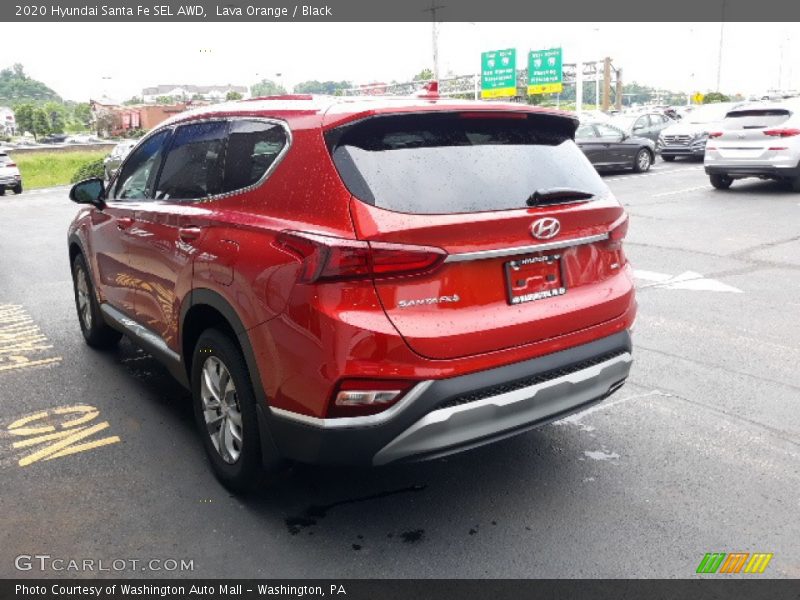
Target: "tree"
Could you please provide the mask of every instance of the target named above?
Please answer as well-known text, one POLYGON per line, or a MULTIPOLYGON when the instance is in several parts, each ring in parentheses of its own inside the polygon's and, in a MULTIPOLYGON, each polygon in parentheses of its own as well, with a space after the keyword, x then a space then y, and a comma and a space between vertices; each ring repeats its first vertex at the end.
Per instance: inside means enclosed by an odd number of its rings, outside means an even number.
POLYGON ((36 107, 31 103, 24 103, 15 106, 14 109, 16 123, 19 131, 23 133, 26 132, 34 133, 33 122, 33 113, 36 107))
POLYGON ((175 98, 173 96, 169 96, 161 95, 163 96, 158 96, 156 99, 156 104, 172 104, 175 102, 175 98))
POLYGON ((94 122, 94 127, 98 136, 102 136, 111 132, 114 127, 116 119, 112 111, 105 110, 97 113, 94 122))
POLYGON ((125 101, 124 100, 123 105, 134 105, 143 104, 144 102, 142 98, 138 96, 134 96, 125 101))
POLYGON ((262 79, 261 81, 251 86, 251 95, 254 97, 276 95, 283 95, 287 93, 284 87, 275 83, 274 81, 267 79, 262 79))
POLYGON ((45 110, 41 108, 35 108, 33 111, 31 134, 32 132, 36 140, 38 136, 45 135, 51 132, 48 116, 45 110))
POLYGON ((353 87, 352 83, 348 81, 325 81, 309 80, 297 84, 294 88, 294 93, 314 94, 337 95, 341 95, 343 90, 348 89, 353 87))
POLYGON ((229 101, 241 100, 244 96, 240 93, 232 90, 233 91, 229 91, 226 95, 226 100, 229 101))
POLYGON ((709 92, 704 96, 703 100, 703 104, 717 103, 722 102, 727 102, 731 99, 727 96, 719 92, 709 92))
POLYGON ((73 109, 73 119, 85 128, 87 128, 91 125, 92 119, 91 106, 87 103, 77 103, 73 109))
POLYGON ((413 77, 413 81, 418 81, 431 80, 434 78, 434 74, 432 70, 428 68, 424 68, 418 73, 413 77))
POLYGON ((54 102, 48 102, 42 107, 45 113, 49 124, 49 133, 64 133, 67 116, 67 112, 65 108, 62 104, 54 102))
POLYGON ((13 67, 0 70, 0 105, 25 103, 32 102, 61 101, 60 97, 51 89, 41 82, 33 79, 25 74, 23 66, 17 63, 13 67))

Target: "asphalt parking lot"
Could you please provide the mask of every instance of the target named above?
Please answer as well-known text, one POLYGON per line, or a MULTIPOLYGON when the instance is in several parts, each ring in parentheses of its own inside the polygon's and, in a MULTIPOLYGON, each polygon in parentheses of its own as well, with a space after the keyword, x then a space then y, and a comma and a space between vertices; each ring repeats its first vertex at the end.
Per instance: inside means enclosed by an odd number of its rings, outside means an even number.
POLYGON ((648 174, 606 174, 605 180, 632 216, 626 251, 636 270, 640 311, 635 332, 635 365, 627 385, 605 403, 534 432, 446 459, 371 470, 296 466, 263 492, 241 500, 228 494, 211 475, 195 431, 188 396, 155 361, 125 340, 114 353, 99 353, 84 345, 76 320, 66 249, 66 226, 76 211, 64 188, 0 198, 0 511, 0 577, 110 575, 97 572, 17 571, 14 557, 39 554, 63 559, 192 561, 193 571, 126 569, 111 575, 233 577, 691 577, 706 552, 766 552, 775 554, 763 576, 800 577, 800 255, 800 196, 773 182, 737 181, 729 192, 714 191, 698 162, 658 162, 648 174), (33 430, 52 419, 73 423, 77 434, 51 430, 49 445, 25 445, 24 429, 33 430))

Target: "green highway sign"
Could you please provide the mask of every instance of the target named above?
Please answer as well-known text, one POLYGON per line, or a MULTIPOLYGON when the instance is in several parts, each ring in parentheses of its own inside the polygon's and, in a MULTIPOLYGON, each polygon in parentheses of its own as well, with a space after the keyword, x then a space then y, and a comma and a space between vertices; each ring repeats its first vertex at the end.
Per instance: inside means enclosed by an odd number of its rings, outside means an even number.
POLYGON ((528 63, 528 94, 560 93, 563 89, 562 78, 562 48, 557 48, 530 51, 528 63))
POLYGON ((513 96, 517 95, 516 84, 516 49, 511 49, 483 52, 481 56, 481 98, 491 98, 513 96))

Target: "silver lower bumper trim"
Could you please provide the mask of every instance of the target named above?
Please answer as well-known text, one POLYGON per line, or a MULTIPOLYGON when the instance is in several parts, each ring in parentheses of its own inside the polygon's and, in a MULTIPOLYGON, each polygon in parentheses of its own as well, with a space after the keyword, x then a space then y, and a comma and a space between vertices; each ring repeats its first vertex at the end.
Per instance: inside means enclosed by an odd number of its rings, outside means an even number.
POLYGON ((386 464, 409 456, 447 454, 449 448, 454 451, 492 441, 506 432, 515 433, 527 426, 532 427, 604 396, 618 383, 628 376, 632 360, 631 353, 625 353, 602 363, 538 384, 461 405, 435 410, 416 422, 379 451, 372 460, 375 465, 386 464))

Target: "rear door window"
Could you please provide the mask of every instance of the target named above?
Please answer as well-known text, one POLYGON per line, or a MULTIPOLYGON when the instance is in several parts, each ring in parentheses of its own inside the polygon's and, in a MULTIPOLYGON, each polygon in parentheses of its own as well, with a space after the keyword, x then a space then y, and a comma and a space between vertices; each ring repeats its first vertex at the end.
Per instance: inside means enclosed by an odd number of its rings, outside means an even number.
POLYGON ((420 214, 451 214, 526 208, 526 200, 536 191, 552 190, 557 188, 582 191, 597 195, 606 193, 607 188, 573 140, 575 123, 567 118, 542 114, 502 113, 491 116, 473 112, 375 117, 326 134, 334 162, 346 186, 356 198, 379 207, 398 212, 420 214))
POLYGON ((779 125, 788 120, 791 115, 791 111, 784 109, 749 109, 729 112, 723 123, 723 127, 728 130, 747 129, 762 129, 779 125))
POLYGON ((211 121, 184 125, 177 128, 158 179, 155 196, 159 200, 172 200, 183 199, 196 200, 221 193, 223 188, 223 177, 225 158, 225 143, 228 127, 228 121, 211 121))

